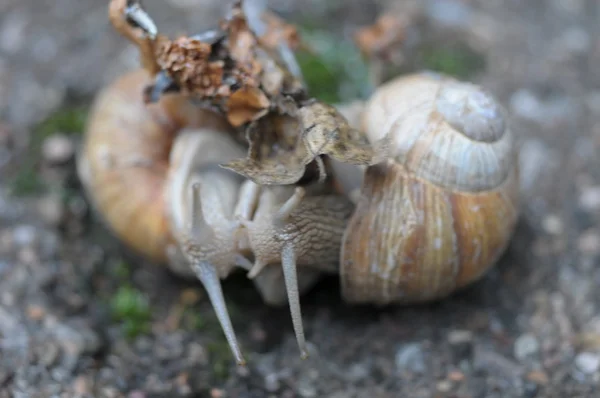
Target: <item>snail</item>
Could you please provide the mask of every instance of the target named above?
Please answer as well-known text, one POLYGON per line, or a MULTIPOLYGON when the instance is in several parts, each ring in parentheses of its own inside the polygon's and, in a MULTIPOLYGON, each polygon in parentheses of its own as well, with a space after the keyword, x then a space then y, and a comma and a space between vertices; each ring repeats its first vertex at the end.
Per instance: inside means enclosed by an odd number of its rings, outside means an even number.
POLYGON ((346 183, 346 189, 360 187, 356 208, 346 228, 340 255, 340 271, 342 296, 346 302, 383 304, 396 303, 413 303, 439 299, 478 280, 498 259, 507 248, 519 216, 519 176, 515 138, 502 107, 491 95, 479 86, 434 73, 422 72, 396 78, 380 86, 365 104, 361 117, 361 128, 372 142, 384 136, 391 138, 386 161, 368 167, 346 183))
MULTIPOLYGON (((381 155, 385 160, 369 167, 333 161, 332 168, 340 197, 351 199, 356 205, 345 224, 341 245, 330 255, 337 255, 342 297, 346 303, 383 305, 392 304, 411 304, 442 299, 480 279, 498 260, 509 244, 519 216, 519 174, 514 133, 508 126, 504 109, 488 92, 476 85, 431 72, 422 72, 396 78, 381 85, 367 101, 341 105, 339 109, 349 123, 365 133, 371 143, 380 142, 385 137, 389 145, 381 155)), ((266 240, 254 233, 249 233, 250 248, 253 253, 261 253, 271 249, 273 239, 266 240)), ((321 229, 332 220, 313 217, 312 228, 321 229)), ((326 272, 329 268, 329 262, 318 261, 309 265, 326 272)), ((248 276, 255 275, 265 262, 260 259, 248 276)), ((329 209, 335 206, 333 201, 319 201, 319 205, 329 209)), ((299 324, 300 313, 292 313, 292 317, 299 324)), ((273 258, 269 263, 275 267, 279 266, 273 258)))
POLYGON ((145 105, 140 94, 150 75, 140 72, 127 75, 101 92, 92 111, 78 163, 80 177, 93 205, 120 239, 152 260, 168 263, 177 273, 199 277, 206 289, 238 364, 244 363, 221 292, 220 283, 236 266, 247 270, 266 303, 273 305, 289 304, 296 336, 303 356, 307 356, 299 300, 323 272, 340 274, 343 299, 349 303, 394 304, 438 300, 478 280, 495 264, 508 245, 519 214, 517 155, 513 135, 500 104, 479 86, 432 73, 420 73, 399 77, 381 85, 367 101, 348 115, 372 143, 387 137, 390 145, 381 156, 384 160, 372 166, 353 166, 332 162, 329 168, 333 184, 261 186, 230 171, 214 167, 243 153, 243 148, 226 133, 231 129, 219 115, 194 107, 177 94, 165 94, 158 103, 145 105))
MULTIPOLYGON (((282 305, 289 301, 291 313, 300 314, 299 296, 315 283, 322 272, 337 272, 337 255, 346 223, 353 209, 351 201, 342 196, 333 194, 331 184, 261 187, 237 174, 219 166, 222 162, 244 156, 245 150, 234 138, 231 126, 218 114, 191 104, 184 96, 176 93, 164 95, 157 103, 146 104, 143 97, 143 91, 152 78, 145 70, 137 70, 121 77, 99 93, 92 107, 82 143, 77 155, 77 173, 92 207, 112 232, 130 248, 154 262, 165 263, 178 275, 200 279, 206 290, 236 359, 240 365, 245 362, 233 330, 219 281, 226 278, 236 266, 249 270, 264 301, 272 305, 282 305), (249 232, 264 243, 254 263, 247 259, 255 257, 249 246, 249 232), (313 264, 318 259, 328 262, 324 270, 294 267, 313 264), (271 261, 281 261, 287 267, 263 269, 271 261), (313 218, 330 221, 325 224, 317 224, 313 218)), ((294 325, 304 357, 307 353, 299 316, 295 316, 294 325)))

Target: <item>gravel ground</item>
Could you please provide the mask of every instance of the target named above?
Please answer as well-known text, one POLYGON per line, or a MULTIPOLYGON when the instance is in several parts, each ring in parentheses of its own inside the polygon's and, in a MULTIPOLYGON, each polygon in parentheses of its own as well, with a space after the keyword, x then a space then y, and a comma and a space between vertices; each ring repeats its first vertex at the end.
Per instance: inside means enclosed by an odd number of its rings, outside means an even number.
MULTIPOLYGON (((325 280, 303 298, 304 323, 311 346, 311 358, 301 361, 287 310, 266 307, 242 275, 225 281, 224 288, 237 331, 249 363, 246 369, 237 370, 202 289, 128 253, 92 215, 74 175, 73 152, 78 138, 62 124, 36 144, 34 126, 66 105, 87 105, 99 87, 136 65, 136 52, 108 26, 105 3, 91 0, 42 2, 35 0, 6 0, 0 3, 0 222, 0 397, 391 397, 600 397, 600 203, 600 6, 596 0, 464 1, 286 1, 273 1, 274 9, 295 21, 310 21, 338 35, 351 35, 358 25, 371 23, 379 11, 388 10, 398 15, 413 15, 408 41, 417 50, 427 45, 439 49, 470 46, 484 65, 467 76, 492 91, 511 113, 511 124, 520 137, 523 213, 513 241, 498 265, 480 282, 446 300, 428 305, 380 309, 344 305, 336 279, 325 280), (42 155, 28 178, 39 177, 47 188, 42 195, 9 196, 9 180, 27 167, 27 149, 38 148, 42 155)), ((208 27, 223 10, 223 2, 171 0, 167 2, 146 1, 149 10, 165 32, 198 31, 208 27)), ((419 60, 406 63, 412 70, 423 65, 419 60)))

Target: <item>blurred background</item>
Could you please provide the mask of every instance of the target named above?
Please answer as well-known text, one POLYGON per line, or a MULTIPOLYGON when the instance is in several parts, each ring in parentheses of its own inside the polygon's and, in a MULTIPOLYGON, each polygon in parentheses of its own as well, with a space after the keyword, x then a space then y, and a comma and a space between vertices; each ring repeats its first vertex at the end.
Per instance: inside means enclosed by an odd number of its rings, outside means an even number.
MULTIPOLYGON (((164 270, 127 253, 93 215, 75 174, 74 158, 95 93, 124 73, 139 67, 137 49, 114 31, 108 20, 108 2, 88 0, 2 0, 0 12, 0 397, 272 397, 592 397, 600 381, 600 158, 600 6, 597 0, 420 0, 269 0, 268 7, 296 27, 312 50, 297 54, 312 95, 332 104, 366 97, 370 91, 368 61, 353 41, 359 29, 372 24, 383 15, 394 17, 397 42, 386 58, 386 78, 427 68, 483 85, 506 107, 519 141, 523 212, 514 240, 500 263, 482 281, 444 301, 427 305, 376 310, 342 304, 336 278, 322 282, 302 300, 307 336, 316 353, 307 361, 300 360, 287 309, 267 308, 243 276, 224 282, 229 309, 250 364, 243 370, 237 370, 214 314, 199 284, 184 282, 164 270)), ((231 1, 195 0, 144 1, 144 5, 162 32, 172 37, 211 29, 228 8, 231 1)))

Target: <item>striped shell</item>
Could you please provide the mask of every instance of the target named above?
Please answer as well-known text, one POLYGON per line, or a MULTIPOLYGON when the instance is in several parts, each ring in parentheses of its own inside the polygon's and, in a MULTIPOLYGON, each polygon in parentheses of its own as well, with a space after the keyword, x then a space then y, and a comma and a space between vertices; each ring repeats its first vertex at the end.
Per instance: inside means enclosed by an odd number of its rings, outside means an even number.
POLYGON ((144 70, 136 70, 121 77, 104 89, 98 96, 91 110, 81 149, 78 155, 78 174, 95 209, 110 229, 130 248, 155 262, 166 262, 168 258, 166 249, 173 240, 166 211, 164 189, 170 166, 169 161, 174 140, 183 128, 210 128, 227 132, 228 126, 224 120, 210 112, 198 109, 183 97, 175 95, 163 97, 157 104, 145 104, 142 95, 144 89, 151 79, 144 70))
POLYGON ((518 217, 518 173, 514 138, 499 104, 480 87, 435 74, 423 73, 399 78, 381 86, 367 103, 362 122, 364 131, 372 142, 392 133, 389 159, 366 170, 359 201, 345 234, 341 256, 342 295, 348 302, 368 302, 382 304, 394 302, 418 302, 440 298, 479 279, 494 264, 507 247, 518 217))

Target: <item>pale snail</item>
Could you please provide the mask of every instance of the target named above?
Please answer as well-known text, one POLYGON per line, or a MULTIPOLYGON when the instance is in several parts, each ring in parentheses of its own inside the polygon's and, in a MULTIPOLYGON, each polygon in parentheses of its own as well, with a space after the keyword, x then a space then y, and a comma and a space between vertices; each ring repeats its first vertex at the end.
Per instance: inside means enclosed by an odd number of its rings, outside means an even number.
MULTIPOLYGON (((331 184, 315 184, 304 187, 284 186, 261 187, 228 170, 218 167, 219 163, 244 156, 244 149, 229 135, 231 128, 221 116, 190 104, 181 94, 166 94, 155 104, 146 104, 141 93, 151 79, 147 72, 140 70, 125 75, 101 91, 92 107, 82 146, 78 154, 77 165, 79 177, 93 207, 116 236, 132 249, 153 261, 167 264, 179 275, 199 277, 207 291, 238 363, 245 363, 225 307, 219 279, 225 277, 237 266, 250 270, 252 263, 246 258, 254 257, 249 245, 248 230, 252 232, 260 244, 253 271, 254 282, 266 303, 280 306, 289 301, 293 313, 300 313, 298 296, 316 282, 322 270, 303 267, 294 272, 296 264, 303 266, 320 259, 327 260, 326 272, 336 272, 338 252, 346 222, 352 212, 353 204, 343 196, 335 195, 331 184), (283 267, 262 267, 283 259, 293 272, 287 272, 283 285, 283 267), (290 253, 291 248, 300 249, 295 258, 280 252, 290 253), (315 224, 313 218, 329 221, 325 224, 315 224)), ((293 319, 299 340, 304 348, 300 316, 293 319)))
POLYGON ((241 155, 244 149, 228 136, 229 127, 221 116, 195 108, 176 93, 164 96, 158 104, 144 105, 140 92, 151 77, 140 71, 125 76, 101 92, 92 113, 78 161, 78 172, 91 201, 113 231, 130 246, 155 261, 168 263, 178 273, 198 276, 206 288, 238 364, 244 363, 223 299, 219 278, 225 278, 237 265, 246 268, 267 304, 280 305, 288 301, 300 350, 307 355, 298 297, 312 286, 322 272, 340 273, 343 299, 348 302, 381 304, 409 303, 439 299, 481 278, 507 248, 519 214, 517 155, 512 131, 508 127, 502 107, 481 87, 432 73, 419 73, 394 79, 380 86, 366 102, 345 116, 374 142, 393 133, 385 162, 363 168, 334 163, 330 172, 340 188, 336 194, 330 184, 261 187, 215 165, 241 155), (146 206, 145 210, 134 210, 128 199, 146 206))

